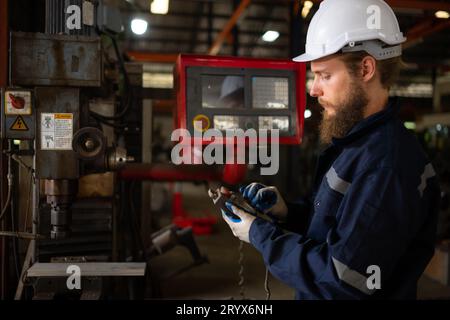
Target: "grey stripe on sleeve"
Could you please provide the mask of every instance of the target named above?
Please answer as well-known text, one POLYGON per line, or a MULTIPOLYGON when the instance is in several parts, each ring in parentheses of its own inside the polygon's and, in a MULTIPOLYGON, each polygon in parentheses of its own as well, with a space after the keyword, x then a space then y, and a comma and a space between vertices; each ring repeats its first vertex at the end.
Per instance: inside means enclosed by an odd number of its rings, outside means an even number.
POLYGON ((351 269, 346 265, 336 259, 332 256, 332 260, 334 264, 335 269, 338 275, 339 279, 351 286, 368 295, 372 294, 377 290, 373 289, 369 289, 367 285, 367 278, 363 275, 358 272, 351 269))
POLYGON ((328 184, 330 188, 344 195, 350 186, 351 184, 348 182, 340 178, 337 174, 336 170, 335 170, 332 166, 328 172, 327 171, 326 177, 328 184))

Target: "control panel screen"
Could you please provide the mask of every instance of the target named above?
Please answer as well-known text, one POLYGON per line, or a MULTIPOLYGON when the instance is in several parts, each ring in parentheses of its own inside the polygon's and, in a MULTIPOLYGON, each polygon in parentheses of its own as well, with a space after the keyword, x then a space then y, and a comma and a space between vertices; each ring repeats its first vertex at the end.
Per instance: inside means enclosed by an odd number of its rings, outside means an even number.
POLYGON ((202 75, 201 81, 202 85, 202 108, 223 108, 227 109, 244 108, 244 77, 240 76, 231 76, 209 75, 202 75))
POLYGON ((289 109, 289 78, 273 77, 253 77, 252 80, 252 108, 257 109, 289 109))
POLYGON ((264 130, 278 130, 280 144, 298 144, 302 141, 304 114, 306 106, 306 65, 288 60, 276 60, 230 57, 180 55, 176 66, 177 114, 175 119, 177 128, 186 128, 191 136, 205 132, 209 129, 215 129, 227 134, 231 130, 241 129, 246 130, 252 129, 264 136, 264 130))

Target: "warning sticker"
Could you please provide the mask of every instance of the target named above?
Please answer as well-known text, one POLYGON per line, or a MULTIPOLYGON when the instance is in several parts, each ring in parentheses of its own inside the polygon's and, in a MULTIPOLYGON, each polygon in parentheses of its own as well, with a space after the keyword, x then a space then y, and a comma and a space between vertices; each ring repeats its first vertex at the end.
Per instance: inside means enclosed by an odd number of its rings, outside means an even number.
POLYGON ((31 107, 31 91, 5 91, 5 115, 31 115, 32 112, 31 107))
POLYGON ((41 113, 41 150, 72 150, 73 124, 73 113, 41 113))
POLYGON ((29 129, 24 120, 21 116, 17 116, 16 120, 13 123, 10 128, 10 130, 17 131, 28 131, 29 129))

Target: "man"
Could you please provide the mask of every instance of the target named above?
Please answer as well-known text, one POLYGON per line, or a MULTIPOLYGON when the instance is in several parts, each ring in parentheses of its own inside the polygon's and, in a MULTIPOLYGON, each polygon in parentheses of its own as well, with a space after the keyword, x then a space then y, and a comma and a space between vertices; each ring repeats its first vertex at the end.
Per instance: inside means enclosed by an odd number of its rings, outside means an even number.
POLYGON ((309 95, 317 98, 323 109, 323 117, 320 127, 320 138, 328 146, 319 158, 311 201, 286 205, 275 187, 267 187, 257 183, 250 184, 241 191, 254 207, 275 217, 277 222, 272 223, 249 214, 233 206, 229 206, 240 219, 236 221, 224 216, 235 236, 252 244, 262 255, 271 273, 277 278, 296 289, 298 299, 415 299, 418 280, 433 254, 440 191, 433 168, 414 136, 409 133, 397 117, 398 106, 395 99, 389 99, 389 87, 393 84, 400 65, 401 45, 405 40, 392 9, 382 0, 324 0, 312 20, 308 31, 306 53, 293 60, 298 61, 310 61, 314 79, 309 95))

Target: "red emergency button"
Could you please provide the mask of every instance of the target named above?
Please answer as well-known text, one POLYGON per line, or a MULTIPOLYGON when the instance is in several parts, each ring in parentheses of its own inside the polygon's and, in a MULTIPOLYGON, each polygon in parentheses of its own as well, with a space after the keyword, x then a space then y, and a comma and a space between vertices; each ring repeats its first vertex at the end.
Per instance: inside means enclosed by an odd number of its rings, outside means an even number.
POLYGON ((23 97, 17 96, 12 95, 14 94, 9 94, 9 98, 11 102, 11 106, 16 109, 24 109, 25 105, 25 100, 23 97))

